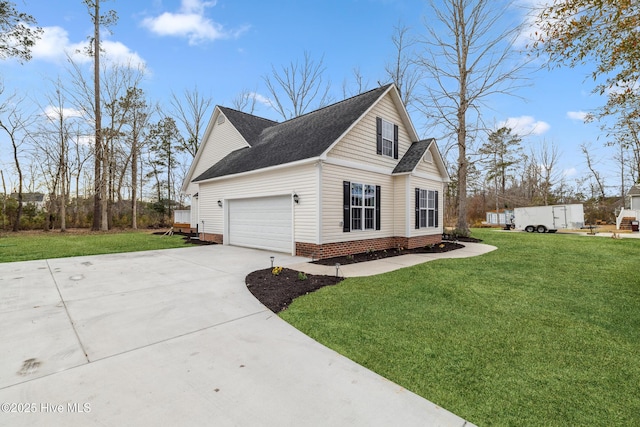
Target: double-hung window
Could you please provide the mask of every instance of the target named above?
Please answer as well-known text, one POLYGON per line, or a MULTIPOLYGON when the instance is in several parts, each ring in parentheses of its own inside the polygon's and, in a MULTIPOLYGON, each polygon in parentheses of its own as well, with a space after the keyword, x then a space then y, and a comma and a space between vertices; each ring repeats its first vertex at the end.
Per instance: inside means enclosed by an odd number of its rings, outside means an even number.
POLYGON ((375 229, 376 190, 374 185, 355 183, 351 183, 351 230, 371 230, 375 229))
POLYGON ((376 154, 396 159, 398 159, 398 152, 399 148, 398 135, 399 130, 398 126, 391 122, 385 120, 377 116, 376 121, 376 131, 377 135, 376 146, 376 154))
POLYGON ((382 120, 382 155, 390 157, 393 157, 394 149, 394 126, 392 123, 382 120))
POLYGON ((344 181, 343 185, 344 199, 344 222, 343 231, 368 230, 380 230, 380 201, 380 195, 381 191, 380 186, 369 184, 359 183, 344 181))
POLYGON ((438 227, 438 191, 428 190, 416 188, 415 196, 416 198, 416 207, 415 228, 438 227))

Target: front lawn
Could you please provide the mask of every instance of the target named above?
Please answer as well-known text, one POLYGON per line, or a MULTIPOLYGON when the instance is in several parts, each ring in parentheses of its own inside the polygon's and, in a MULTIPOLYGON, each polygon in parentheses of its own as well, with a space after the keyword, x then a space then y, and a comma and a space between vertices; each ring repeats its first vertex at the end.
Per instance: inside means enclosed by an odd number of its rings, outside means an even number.
POLYGON ((640 424, 640 240, 484 230, 474 230, 473 236, 498 247, 497 251, 476 258, 435 261, 377 276, 350 279, 296 300, 281 316, 308 335, 370 369, 478 425, 576 426, 580 425, 623 426, 640 424))
POLYGON ((29 232, 7 233, 0 235, 0 262, 8 262, 90 255, 127 252, 184 247, 185 243, 182 236, 167 236, 155 235, 148 231, 108 232, 92 232, 84 231, 79 233, 75 232, 29 232))

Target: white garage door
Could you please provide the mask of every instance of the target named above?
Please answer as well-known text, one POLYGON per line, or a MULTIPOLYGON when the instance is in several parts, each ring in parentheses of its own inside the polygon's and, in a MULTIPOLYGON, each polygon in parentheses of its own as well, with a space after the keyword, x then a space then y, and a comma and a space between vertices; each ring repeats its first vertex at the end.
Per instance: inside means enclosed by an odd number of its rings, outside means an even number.
POLYGON ((229 200, 229 244, 234 245, 292 253, 292 217, 291 196, 281 196, 233 200, 229 200))

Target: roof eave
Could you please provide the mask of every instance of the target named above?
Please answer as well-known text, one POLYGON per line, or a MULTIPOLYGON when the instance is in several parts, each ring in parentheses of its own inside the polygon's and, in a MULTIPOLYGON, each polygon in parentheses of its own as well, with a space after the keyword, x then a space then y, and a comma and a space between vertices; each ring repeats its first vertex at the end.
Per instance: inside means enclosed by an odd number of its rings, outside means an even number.
POLYGON ((198 181, 194 181, 194 183, 201 184, 213 182, 228 179, 251 175, 261 173, 293 167, 309 164, 312 164, 322 160, 320 156, 316 156, 296 161, 267 167, 243 172, 215 177, 198 181))

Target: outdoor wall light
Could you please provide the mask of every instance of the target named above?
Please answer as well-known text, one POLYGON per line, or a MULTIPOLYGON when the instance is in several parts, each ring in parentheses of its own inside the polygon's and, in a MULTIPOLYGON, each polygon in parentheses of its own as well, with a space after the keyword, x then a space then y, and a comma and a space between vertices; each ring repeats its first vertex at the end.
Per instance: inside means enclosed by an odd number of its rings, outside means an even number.
POLYGON ((294 193, 293 198, 294 201, 297 205, 299 202, 299 197, 297 193, 294 193))
POLYGON ((222 201, 220 200, 218 200, 217 203, 219 207, 222 207, 223 205, 222 201))

